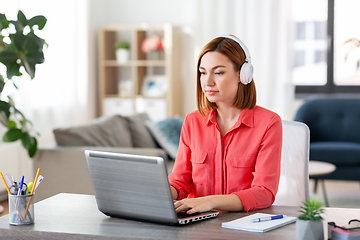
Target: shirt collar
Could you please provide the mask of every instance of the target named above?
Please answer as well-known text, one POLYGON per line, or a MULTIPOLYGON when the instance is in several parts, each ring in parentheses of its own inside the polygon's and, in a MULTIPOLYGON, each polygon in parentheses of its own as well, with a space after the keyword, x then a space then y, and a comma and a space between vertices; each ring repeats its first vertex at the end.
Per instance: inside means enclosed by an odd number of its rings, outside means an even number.
MULTIPOLYGON (((243 124, 249 127, 254 127, 254 108, 252 109, 242 109, 241 113, 237 121, 234 126, 235 128, 241 126, 239 125, 243 124)), ((213 124, 217 123, 216 118, 216 110, 214 109, 212 109, 208 114, 206 125, 213 124)))

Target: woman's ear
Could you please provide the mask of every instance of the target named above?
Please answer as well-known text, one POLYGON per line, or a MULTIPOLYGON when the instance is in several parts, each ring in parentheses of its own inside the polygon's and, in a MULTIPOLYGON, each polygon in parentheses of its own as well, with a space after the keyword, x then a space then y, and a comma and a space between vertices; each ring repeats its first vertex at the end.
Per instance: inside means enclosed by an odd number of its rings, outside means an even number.
POLYGON ((239 84, 241 82, 240 77, 240 69, 237 73, 237 76, 238 80, 237 80, 239 84))

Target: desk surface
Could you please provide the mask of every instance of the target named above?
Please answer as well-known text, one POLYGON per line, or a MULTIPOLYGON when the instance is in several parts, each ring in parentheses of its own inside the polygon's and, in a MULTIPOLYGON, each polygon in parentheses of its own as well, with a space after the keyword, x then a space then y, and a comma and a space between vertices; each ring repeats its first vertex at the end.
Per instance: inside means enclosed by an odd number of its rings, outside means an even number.
MULTIPOLYGON (((257 233, 227 229, 221 227, 221 223, 239 218, 257 212, 276 214, 285 214, 291 216, 298 216, 298 207, 276 206, 248 213, 238 212, 223 213, 216 218, 198 222, 184 226, 170 226, 158 224, 107 217, 97 210, 95 197, 91 195, 67 194, 62 193, 39 202, 35 204, 35 224, 23 226, 13 226, 9 224, 8 214, 0 218, 0 236, 5 237, 13 237, 12 239, 24 238, 25 239, 99 239, 241 239, 245 240, 250 239, 283 240, 295 239, 295 229, 296 225, 293 223, 283 227, 264 233, 257 233)), ((334 221, 338 224, 345 224, 349 219, 356 218, 360 215, 360 209, 326 208, 324 226, 326 221, 334 221)))

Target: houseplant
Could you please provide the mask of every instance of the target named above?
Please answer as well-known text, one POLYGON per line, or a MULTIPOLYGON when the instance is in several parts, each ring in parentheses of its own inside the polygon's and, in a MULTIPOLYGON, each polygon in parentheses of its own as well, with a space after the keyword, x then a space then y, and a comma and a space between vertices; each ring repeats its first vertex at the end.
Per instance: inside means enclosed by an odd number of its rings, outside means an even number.
POLYGON ((143 40, 142 43, 141 47, 142 51, 146 53, 150 53, 152 56, 150 57, 154 60, 159 60, 160 58, 160 53, 163 52, 163 41, 162 37, 158 34, 154 34, 149 37, 143 40))
POLYGON ((315 197, 310 197, 302 204, 304 205, 300 206, 301 210, 300 211, 301 215, 299 215, 296 221, 296 240, 324 240, 323 223, 323 219, 321 215, 323 212, 322 202, 318 201, 315 197))
POLYGON ((126 41, 120 41, 115 44, 116 51, 116 58, 119 63, 124 63, 128 61, 130 57, 130 44, 126 41))
POLYGON ((0 62, 6 67, 6 74, 0 73, 0 122, 7 130, 3 137, 3 142, 13 142, 19 140, 22 142, 22 146, 27 150, 30 157, 34 156, 37 150, 37 140, 31 123, 18 108, 16 108, 15 103, 11 97, 2 95, 4 88, 7 84, 12 84, 17 88, 16 83, 14 78, 20 76, 25 72, 33 80, 35 76, 35 70, 36 64, 40 64, 44 62, 44 55, 43 50, 46 42, 35 34, 35 26, 37 26, 37 30, 42 30, 46 24, 47 20, 44 16, 40 15, 35 16, 28 20, 20 9, 17 15, 17 20, 8 20, 5 14, 0 14, 0 62))

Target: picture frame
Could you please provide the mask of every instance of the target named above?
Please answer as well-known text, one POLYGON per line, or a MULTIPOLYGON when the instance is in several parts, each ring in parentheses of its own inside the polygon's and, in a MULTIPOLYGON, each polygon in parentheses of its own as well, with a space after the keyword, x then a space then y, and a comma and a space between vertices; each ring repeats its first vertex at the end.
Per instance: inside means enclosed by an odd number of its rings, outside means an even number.
POLYGON ((167 80, 165 75, 148 75, 144 77, 144 78, 142 86, 142 92, 141 90, 142 95, 146 96, 155 97, 164 97, 167 91, 167 80))

